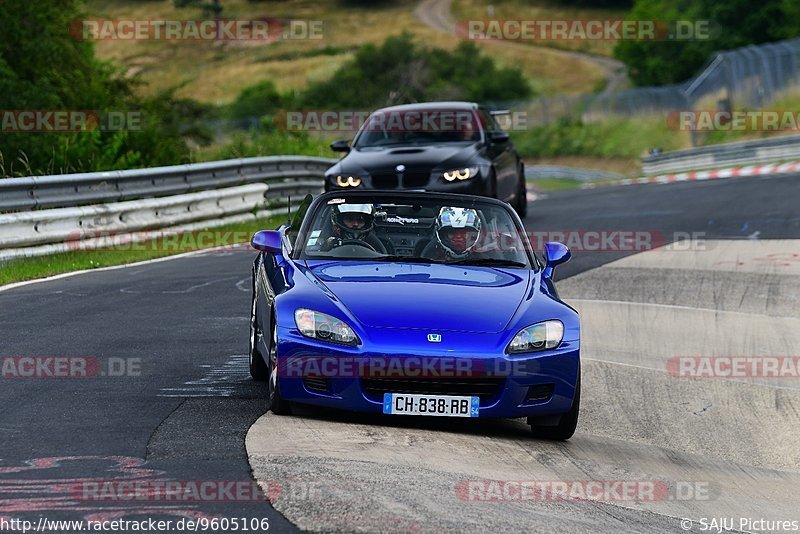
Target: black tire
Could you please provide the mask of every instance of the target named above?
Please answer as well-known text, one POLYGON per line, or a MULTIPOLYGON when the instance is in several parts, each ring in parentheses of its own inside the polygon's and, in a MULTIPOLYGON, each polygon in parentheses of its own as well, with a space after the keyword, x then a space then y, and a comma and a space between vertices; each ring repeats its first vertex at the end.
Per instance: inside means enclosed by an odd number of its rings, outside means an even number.
POLYGON ((249 368, 251 377, 256 381, 261 382, 267 381, 269 377, 269 372, 268 367, 260 351, 258 341, 264 336, 261 332, 261 327, 257 320, 257 303, 255 289, 255 280, 253 280, 253 289, 251 303, 249 357, 249 368))
POLYGON ((576 431, 580 408, 581 379, 579 375, 576 387, 576 391, 570 411, 562 415, 558 425, 554 426, 539 426, 531 424, 532 433, 534 438, 562 441, 570 439, 576 431))
POLYGON ((283 399, 280 392, 280 385, 278 379, 277 343, 276 326, 274 318, 272 324, 272 333, 269 351, 269 373, 267 403, 267 410, 271 410, 275 415, 287 415, 291 414, 291 407, 289 402, 283 399))
POLYGON ((528 207, 527 195, 526 182, 524 174, 524 167, 520 164, 519 173, 519 183, 516 196, 515 209, 520 217, 524 219, 527 215, 527 205, 528 207))

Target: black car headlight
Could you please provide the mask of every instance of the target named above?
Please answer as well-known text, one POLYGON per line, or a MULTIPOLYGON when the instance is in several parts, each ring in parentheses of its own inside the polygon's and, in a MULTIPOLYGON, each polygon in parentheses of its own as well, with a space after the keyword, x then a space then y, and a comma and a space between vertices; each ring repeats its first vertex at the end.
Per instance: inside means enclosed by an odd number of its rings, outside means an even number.
POLYGON ((519 331, 508 345, 506 349, 506 353, 513 354, 530 353, 555 348, 560 344, 563 338, 564 326, 562 322, 557 320, 549 320, 525 327, 519 331))
POLYGON ((478 175, 479 169, 476 165, 472 167, 468 167, 449 170, 442 173, 442 177, 446 181, 450 182, 467 180, 474 177, 478 175))
POLYGON ((303 308, 300 308, 295 311, 295 321, 298 329, 304 336, 322 341, 352 346, 357 345, 359 341, 358 337, 350 326, 338 319, 329 315, 303 308))

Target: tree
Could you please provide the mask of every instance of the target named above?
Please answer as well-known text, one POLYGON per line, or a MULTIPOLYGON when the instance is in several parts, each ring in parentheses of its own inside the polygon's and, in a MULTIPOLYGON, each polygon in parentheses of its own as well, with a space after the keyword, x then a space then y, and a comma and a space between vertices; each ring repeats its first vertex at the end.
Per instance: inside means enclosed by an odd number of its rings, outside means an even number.
POLYGON ((500 101, 530 96, 533 92, 518 67, 498 67, 490 56, 482 55, 475 43, 463 42, 452 52, 440 49, 429 49, 418 46, 411 34, 405 33, 397 36, 390 36, 379 46, 368 44, 358 50, 353 60, 341 66, 329 80, 311 84, 300 98, 301 104, 307 108, 353 108, 358 109, 428 100, 457 99, 480 101, 500 101))
POLYGON ((768 42, 800 35, 800 9, 796 0, 765 0, 755 3, 749 0, 658 0, 636 0, 626 20, 683 21, 709 21, 710 34, 708 39, 677 41, 619 41, 614 50, 614 55, 628 66, 630 78, 637 85, 661 85, 681 82, 693 76, 708 60, 715 51, 731 49, 748 45, 768 42))
POLYGON ((124 78, 120 70, 95 58, 93 43, 73 38, 68 31, 72 23, 82 18, 80 0, 3 0, 0 18, 3 35, 0 45, 0 111, 95 111, 105 115, 111 112, 123 115, 134 112, 142 116, 141 126, 127 131, 90 130, 74 132, 42 132, 36 133, 0 132, 0 176, 102 170, 189 162, 189 151, 186 140, 191 138, 199 142, 208 142, 208 135, 196 126, 198 117, 207 113, 207 109, 190 102, 177 100, 170 94, 152 98, 142 98, 134 94, 135 82, 124 78))

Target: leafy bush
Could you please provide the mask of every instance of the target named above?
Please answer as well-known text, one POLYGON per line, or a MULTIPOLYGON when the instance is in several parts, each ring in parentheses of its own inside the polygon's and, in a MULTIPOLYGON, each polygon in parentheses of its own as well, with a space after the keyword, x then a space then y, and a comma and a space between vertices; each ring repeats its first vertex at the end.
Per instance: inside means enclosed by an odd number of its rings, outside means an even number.
POLYGON ((368 108, 391 104, 430 100, 459 99, 482 101, 499 101, 532 96, 532 90, 517 67, 498 68, 490 57, 482 55, 474 42, 461 42, 454 52, 420 47, 411 34, 405 33, 398 36, 388 37, 381 46, 368 44, 358 50, 353 60, 341 66, 329 80, 312 83, 300 97, 300 104, 306 108, 368 108))
POLYGON ((230 140, 224 146, 203 152, 198 159, 205 160, 211 160, 278 155, 302 155, 326 157, 331 157, 331 152, 328 140, 302 132, 296 132, 277 129, 272 125, 271 119, 267 117, 263 119, 260 127, 246 132, 235 132, 230 140))
POLYGON ((119 114, 137 113, 143 118, 140 127, 126 131, 95 131, 33 133, 3 132, 0 136, 0 176, 93 171, 181 163, 189 160, 188 139, 200 144, 210 141, 210 135, 197 124, 213 116, 211 108, 166 94, 151 98, 141 98, 134 95, 135 82, 124 78, 121 71, 95 58, 93 43, 75 38, 69 31, 72 23, 82 17, 80 0, 4 0, 0 15, 4 36, 0 46, 0 92, 3 110, 78 111, 97 111, 102 115, 112 111, 119 114))
POLYGON ((643 86, 671 84, 681 82, 690 78, 704 65, 713 52, 794 37, 800 36, 800 2, 793 0, 763 0, 755 3, 750 0, 691 0, 635 0, 634 6, 627 16, 627 20, 680 21, 710 21, 710 38, 702 40, 664 41, 621 41, 615 46, 614 55, 628 66, 630 78, 635 84, 643 86))

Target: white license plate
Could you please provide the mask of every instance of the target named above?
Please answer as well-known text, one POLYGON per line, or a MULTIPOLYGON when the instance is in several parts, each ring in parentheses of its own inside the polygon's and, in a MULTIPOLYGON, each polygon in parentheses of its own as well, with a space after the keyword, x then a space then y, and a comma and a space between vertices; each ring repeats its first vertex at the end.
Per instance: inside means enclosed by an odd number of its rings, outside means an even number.
POLYGON ((480 399, 476 396, 459 396, 389 393, 384 393, 383 414, 421 415, 432 416, 471 417, 478 417, 480 399))

